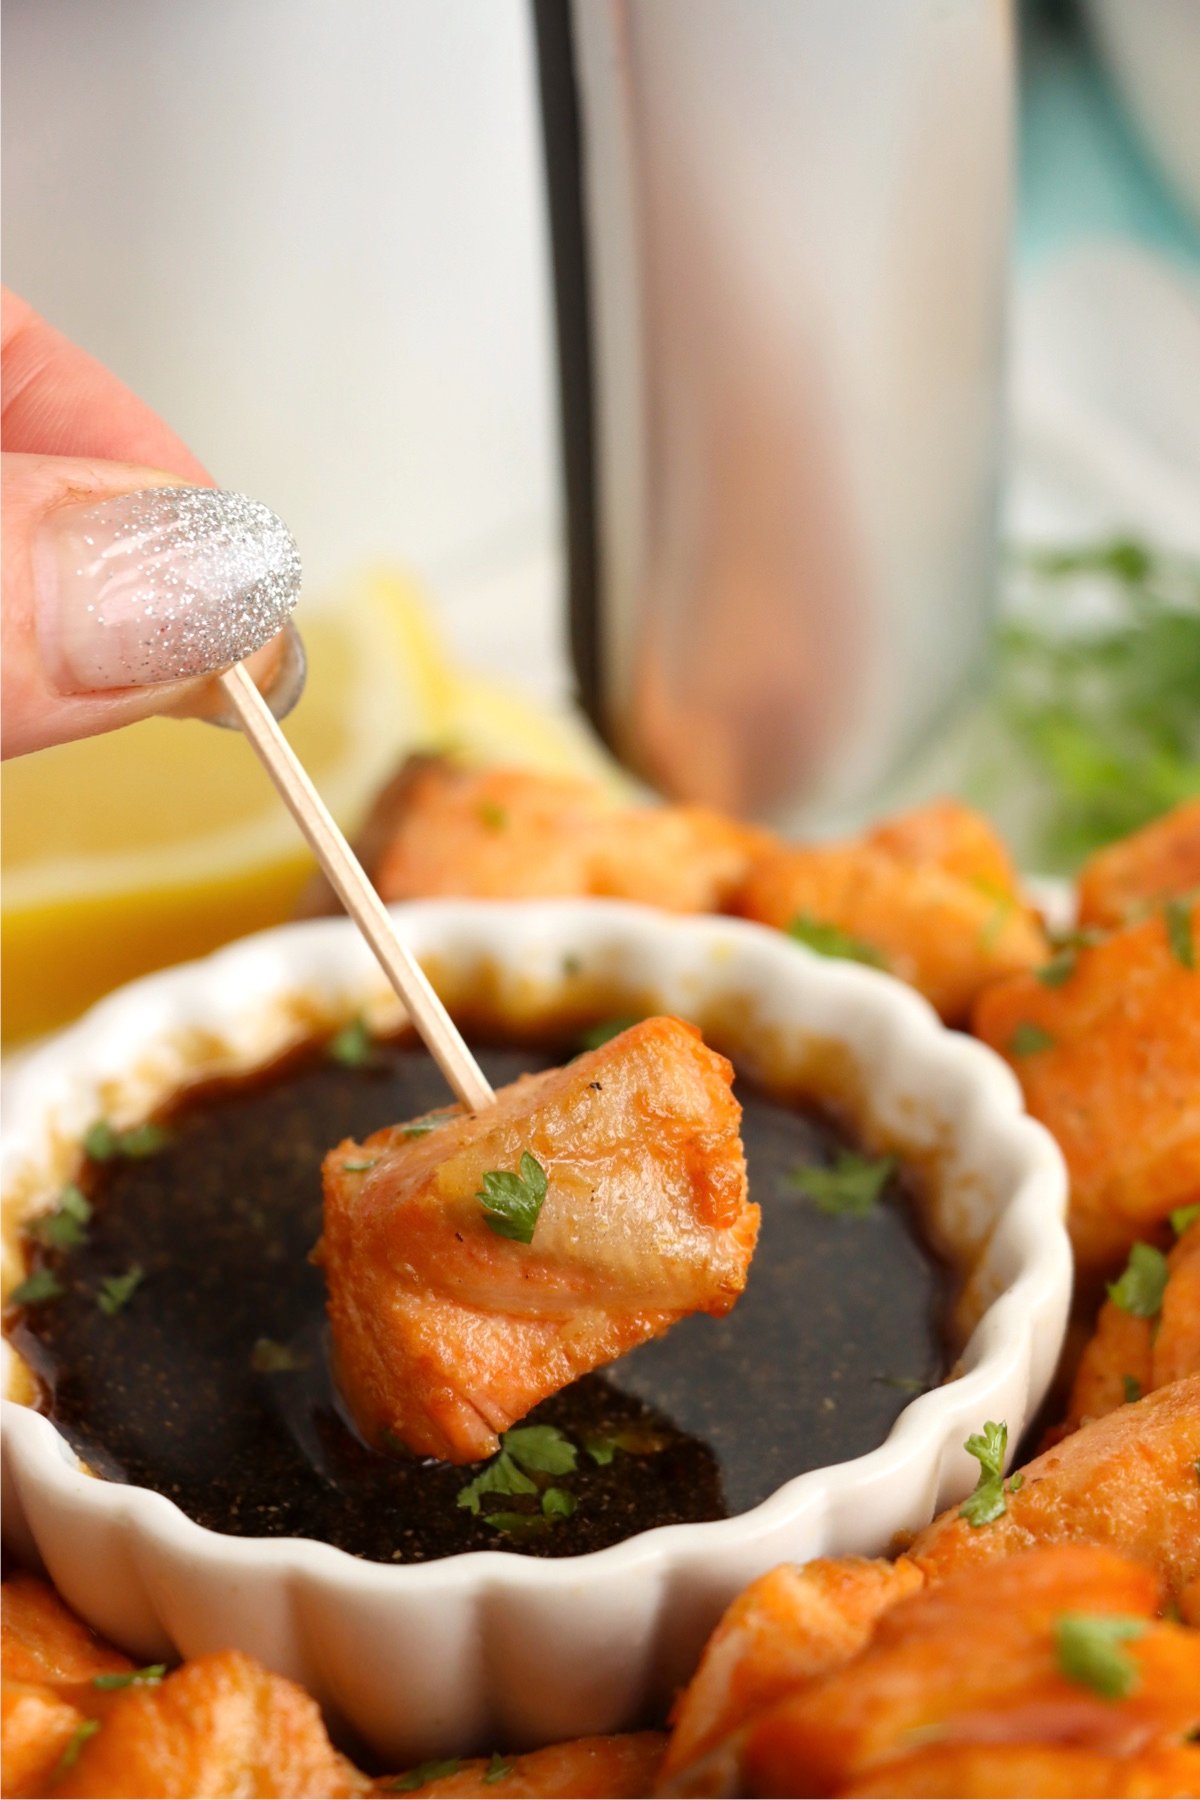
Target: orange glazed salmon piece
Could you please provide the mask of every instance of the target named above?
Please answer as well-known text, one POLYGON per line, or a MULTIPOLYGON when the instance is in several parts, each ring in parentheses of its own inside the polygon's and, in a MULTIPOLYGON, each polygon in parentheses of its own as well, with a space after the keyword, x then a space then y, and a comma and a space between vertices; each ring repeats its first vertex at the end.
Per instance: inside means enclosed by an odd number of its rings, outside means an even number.
POLYGON ((331 1746, 317 1705, 303 1690, 237 1652, 223 1652, 191 1660, 155 1686, 127 1688, 117 1695, 97 1731, 85 1741, 73 1765, 51 1788, 55 1796, 183 1799, 224 1800, 226 1796, 312 1797, 333 1800, 366 1792, 369 1782, 331 1746))
MULTIPOLYGON (((666 1738, 659 1731, 578 1739, 525 1754, 459 1762, 443 1775, 433 1773, 442 1764, 423 1765, 407 1775, 404 1791, 422 1800, 494 1800, 497 1794, 516 1800, 632 1800, 651 1794, 666 1738), (430 1769, 429 1779, 411 1788, 408 1783, 425 1769, 430 1769)), ((395 1794, 397 1777, 376 1782, 373 1791, 378 1794, 395 1794)))
POLYGON ((644 1021, 564 1067, 524 1078, 499 1091, 495 1104, 478 1114, 441 1113, 418 1135, 402 1124, 341 1145, 326 1157, 324 1234, 315 1256, 325 1267, 336 1371, 341 1391, 364 1438, 377 1445, 390 1433, 417 1453, 463 1463, 492 1455, 501 1432, 562 1386, 696 1312, 727 1313, 744 1287, 758 1229, 759 1209, 749 1203, 731 1065, 704 1044, 697 1029, 674 1018, 644 1021), (518 1178, 525 1167, 544 1190, 530 1242, 519 1241, 484 1203, 489 1177, 518 1178))
POLYGON ((1200 1222, 1197 1218, 1176 1242, 1166 1259, 1167 1279, 1160 1310, 1151 1316, 1137 1316, 1110 1298, 1101 1307, 1095 1332, 1083 1350, 1071 1393, 1066 1423, 1069 1430, 1185 1376, 1200 1373, 1200 1222))
POLYGON ((1051 986, 1031 975, 1017 975, 986 990, 974 1009, 974 1032, 1007 1059, 1020 1081, 1029 1111, 1052 1131, 1064 1153, 1071 1180, 1070 1230, 1081 1268, 1115 1274, 1133 1242, 1167 1219, 1170 1212, 1200 1200, 1200 902, 1182 911, 1171 930, 1161 913, 1076 952, 1065 979, 1051 986))
POLYGON ((984 1570, 968 1570, 884 1612, 867 1647, 856 1658, 785 1699, 749 1726, 742 1751, 743 1793, 754 1795, 826 1795, 842 1793, 914 1750, 924 1735, 939 1743, 1059 1744, 1125 1758, 1181 1747, 1200 1715, 1200 1635, 1178 1624, 1153 1622, 1162 1594, 1152 1571, 1102 1548, 1062 1544, 1017 1554, 984 1570), (1121 1693, 1108 1692, 1064 1666, 1058 1644, 1064 1615, 1116 1616, 1134 1628, 1121 1642, 1130 1680, 1121 1693))
MULTIPOLYGON (((816 1559, 802 1566, 784 1564, 755 1581, 732 1603, 708 1641, 697 1672, 676 1703, 672 1715, 673 1730, 661 1773, 666 1781, 731 1741, 738 1727, 791 1690, 846 1661, 864 1646, 885 1609, 920 1589, 924 1576, 904 1557, 895 1563, 851 1557, 839 1559, 816 1559)), ((731 1752, 730 1780, 736 1778, 736 1754, 731 1752)), ((717 1771, 713 1757, 705 1774, 711 1779, 717 1771)))
POLYGON ((1021 1489, 1007 1494, 1004 1514, 978 1528, 951 1508, 918 1534, 907 1553, 933 1581, 978 1564, 990 1564, 1033 1545, 1078 1542, 1104 1545, 1139 1559, 1156 1572, 1189 1623, 1200 1624, 1200 1484, 1196 1466, 1200 1456, 1200 1374, 1170 1384, 1138 1402, 1094 1420, 1024 1466, 1021 1489))
POLYGON ((1119 927, 1145 910, 1200 889, 1200 797, 1178 806, 1138 832, 1098 852, 1083 866, 1078 881, 1080 923, 1085 926, 1119 927))
POLYGON ((47 1583, 28 1573, 17 1572, 3 1581, 0 1614, 0 1666, 5 1680, 71 1688, 93 1682, 95 1676, 130 1672, 135 1664, 89 1630, 63 1603, 47 1583))
POLYGON ((1020 902, 1006 854, 985 820, 945 801, 934 807, 899 817, 859 841, 812 847, 780 847, 756 859, 736 900, 736 910, 761 923, 785 930, 798 924, 808 930, 832 927, 849 940, 845 952, 876 963, 921 991, 948 1023, 963 1023, 977 994, 992 981, 1040 963, 1048 952, 1044 933, 1030 909, 1020 902))
POLYGON ((845 1800, 885 1797, 889 1800, 1007 1800, 1014 1795, 1032 1800, 1078 1800, 1079 1795, 1098 1800, 1133 1800, 1200 1795, 1200 1747, 1187 1746, 1123 1758, 1059 1745, 970 1744, 944 1746, 930 1745, 882 1767, 872 1775, 838 1789, 845 1800))
POLYGON ((621 806, 599 783, 505 767, 471 771, 439 757, 412 759, 378 798, 358 843, 362 859, 385 900, 458 895, 491 898, 594 896, 629 899, 678 912, 721 911, 743 879, 752 858, 774 841, 766 832, 700 806, 621 806))

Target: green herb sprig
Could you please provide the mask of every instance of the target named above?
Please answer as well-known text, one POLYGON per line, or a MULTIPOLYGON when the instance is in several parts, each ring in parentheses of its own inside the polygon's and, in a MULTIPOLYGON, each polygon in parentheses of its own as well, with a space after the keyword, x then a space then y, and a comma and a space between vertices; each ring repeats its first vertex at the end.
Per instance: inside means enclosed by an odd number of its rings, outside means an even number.
POLYGON ((531 1243, 548 1189, 547 1176, 540 1163, 527 1151, 522 1153, 518 1173, 507 1171, 489 1171, 483 1175, 481 1188, 475 1196, 483 1208, 488 1226, 497 1235, 527 1245, 531 1243))
POLYGON ((165 1676, 167 1668, 166 1663, 158 1663, 132 1671, 97 1675, 92 1678, 91 1686, 103 1691, 115 1691, 134 1686, 150 1686, 159 1684, 165 1676))
POLYGON ((833 923, 819 919, 802 911, 787 924, 786 935, 824 957, 848 960, 879 968, 887 968, 887 959, 876 946, 843 930, 833 923))
POLYGON ((1126 1268, 1117 1281, 1107 1284, 1108 1296, 1119 1308, 1135 1317, 1149 1319, 1156 1317, 1161 1310, 1169 1272, 1166 1258, 1159 1249, 1144 1243, 1137 1243, 1132 1246, 1126 1268))
POLYGON ((1136 1661, 1123 1646, 1127 1643, 1141 1638, 1148 1629, 1148 1620, 1134 1616, 1069 1613, 1060 1616, 1055 1623, 1056 1652, 1059 1669, 1067 1678, 1109 1700, 1118 1701, 1131 1695, 1140 1684, 1140 1672, 1136 1661))
POLYGON ((60 1194, 57 1207, 33 1220, 29 1233, 46 1246, 66 1251, 82 1245, 88 1237, 87 1227, 92 1215, 92 1206, 80 1188, 70 1183, 60 1194))
POLYGON ((8 1297, 8 1304, 27 1307, 47 1303, 58 1299, 67 1291, 52 1270, 43 1268, 34 1271, 12 1290, 8 1297))
POLYGON ((123 1310, 145 1278, 145 1272, 141 1265, 135 1263, 124 1273, 104 1278, 96 1297, 97 1305, 105 1315, 111 1317, 123 1310))
POLYGON ((821 1211, 834 1216, 865 1217, 872 1211, 897 1165, 893 1156, 875 1158, 842 1149, 831 1166, 807 1166, 794 1169, 788 1176, 789 1183, 814 1202, 821 1211))
POLYGON ((408 1793, 413 1792, 436 1780, 455 1775, 462 1766, 458 1758, 424 1761, 407 1772, 394 1778, 386 1784, 387 1790, 396 1793, 408 1793))
MULTIPOLYGON (((1006 1490, 1003 1471, 1008 1435, 1006 1423, 987 1421, 981 1433, 973 1434, 965 1441, 964 1448, 980 1462, 980 1473, 974 1490, 960 1506, 959 1513, 974 1528, 979 1528, 994 1521, 1006 1511, 1006 1490)), ((1023 1484, 1023 1475, 1017 1473, 1008 1484, 1008 1492, 1017 1492, 1023 1484)))
POLYGON ((87 1156, 98 1163, 118 1159, 140 1160, 155 1155, 171 1142, 171 1132, 165 1127, 151 1122, 119 1132, 107 1120, 97 1120, 90 1128, 83 1139, 83 1147, 87 1156))

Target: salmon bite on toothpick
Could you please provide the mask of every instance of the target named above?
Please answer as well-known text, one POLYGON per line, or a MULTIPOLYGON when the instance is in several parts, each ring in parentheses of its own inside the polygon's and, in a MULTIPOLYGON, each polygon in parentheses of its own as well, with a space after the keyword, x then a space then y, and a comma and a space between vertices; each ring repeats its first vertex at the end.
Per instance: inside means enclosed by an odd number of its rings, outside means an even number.
POLYGON ((361 1435, 375 1445, 397 1441, 414 1452, 461 1464, 492 1455, 502 1431, 525 1416, 534 1404, 694 1312, 727 1313, 744 1287, 758 1231, 759 1208, 749 1202, 732 1065, 705 1045, 697 1029, 671 1017, 646 1020, 563 1067, 519 1079, 477 1114, 452 1109, 339 1145, 324 1161, 324 1234, 315 1254, 326 1273, 335 1369, 343 1398, 361 1435))

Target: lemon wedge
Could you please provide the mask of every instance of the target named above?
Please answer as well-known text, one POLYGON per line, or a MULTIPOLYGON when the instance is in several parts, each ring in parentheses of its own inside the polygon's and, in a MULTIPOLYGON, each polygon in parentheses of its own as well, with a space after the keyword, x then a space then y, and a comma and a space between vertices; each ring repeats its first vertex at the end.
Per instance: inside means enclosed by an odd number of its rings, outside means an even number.
MULTIPOLYGON (((286 920, 312 870, 312 860, 269 780, 240 735, 193 722, 150 720, 118 732, 9 762, 3 774, 2 848, 3 886, 0 938, 6 1042, 39 1034, 76 1015, 99 996, 140 973, 204 953, 232 937, 286 920)), ((580 723, 543 712, 504 688, 452 667, 418 588, 404 577, 378 574, 338 600, 302 604, 297 617, 309 660, 308 688, 284 729, 340 824, 353 831, 375 791, 405 753, 418 748, 452 747, 476 761, 503 761, 615 779, 612 765, 580 723)))

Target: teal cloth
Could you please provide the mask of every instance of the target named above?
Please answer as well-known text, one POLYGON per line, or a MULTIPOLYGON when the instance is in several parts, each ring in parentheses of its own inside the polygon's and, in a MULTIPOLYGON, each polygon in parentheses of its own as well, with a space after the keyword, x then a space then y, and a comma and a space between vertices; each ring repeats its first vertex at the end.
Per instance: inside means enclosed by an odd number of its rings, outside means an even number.
POLYGON ((1190 266, 1200 265, 1200 227, 1175 197, 1125 113, 1110 78, 1084 33, 1075 25, 1061 26, 1026 18, 1023 31, 1016 248, 1017 268, 1023 273, 1082 237, 1125 235, 1190 266))

